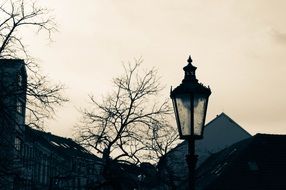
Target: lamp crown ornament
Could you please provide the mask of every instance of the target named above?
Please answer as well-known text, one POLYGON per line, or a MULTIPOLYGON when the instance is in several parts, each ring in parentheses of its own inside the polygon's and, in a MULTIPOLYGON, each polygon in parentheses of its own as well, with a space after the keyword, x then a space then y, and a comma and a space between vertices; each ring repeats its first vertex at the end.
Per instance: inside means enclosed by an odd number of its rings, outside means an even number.
POLYGON ((183 80, 183 82, 186 81, 190 81, 197 82, 195 71, 196 71, 197 67, 193 66, 192 63, 192 59, 190 55, 188 59, 187 62, 188 60, 188 65, 183 68, 183 69, 185 72, 185 76, 183 80))

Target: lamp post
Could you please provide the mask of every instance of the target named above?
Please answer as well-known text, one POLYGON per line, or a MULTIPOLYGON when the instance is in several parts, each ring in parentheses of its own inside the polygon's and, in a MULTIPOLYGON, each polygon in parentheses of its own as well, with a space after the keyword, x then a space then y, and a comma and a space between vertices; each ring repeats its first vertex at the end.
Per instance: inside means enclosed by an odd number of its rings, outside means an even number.
POLYGON ((207 111, 208 99, 211 93, 210 88, 205 86, 197 81, 195 71, 196 71, 196 67, 192 65, 191 55, 188 60, 188 65, 183 68, 185 75, 183 80, 181 84, 173 90, 171 88, 171 92, 170 96, 172 100, 179 134, 181 139, 184 139, 188 141, 188 154, 186 158, 189 170, 189 189, 195 190, 195 170, 197 159, 197 155, 195 155, 195 140, 203 138, 203 133, 206 114, 207 111))

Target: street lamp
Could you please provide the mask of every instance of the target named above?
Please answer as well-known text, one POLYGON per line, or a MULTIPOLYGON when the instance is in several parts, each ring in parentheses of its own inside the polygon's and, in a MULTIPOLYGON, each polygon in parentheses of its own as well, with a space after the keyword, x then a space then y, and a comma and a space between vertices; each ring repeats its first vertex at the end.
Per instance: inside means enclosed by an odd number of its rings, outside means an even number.
POLYGON ((191 55, 188 60, 188 65, 184 67, 185 75, 183 80, 181 84, 173 90, 171 88, 171 94, 170 94, 173 104, 174 110, 180 138, 188 141, 188 154, 186 157, 189 170, 189 186, 191 190, 195 189, 195 170, 197 159, 197 155, 195 155, 195 140, 203 138, 203 133, 206 114, 207 111, 208 99, 211 93, 210 87, 206 87, 199 83, 195 76, 196 67, 192 65, 191 55))

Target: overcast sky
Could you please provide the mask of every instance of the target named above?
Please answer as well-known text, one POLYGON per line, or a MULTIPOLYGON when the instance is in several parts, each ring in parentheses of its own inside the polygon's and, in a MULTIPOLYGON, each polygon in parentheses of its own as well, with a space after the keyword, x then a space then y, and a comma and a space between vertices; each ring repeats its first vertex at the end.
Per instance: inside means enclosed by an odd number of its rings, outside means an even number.
POLYGON ((192 55, 194 65, 198 67, 197 74, 199 81, 211 87, 213 93, 210 97, 207 122, 223 111, 250 133, 286 133, 286 99, 286 63, 286 0, 280 0, 177 0, 64 0, 52 0, 46 1, 40 0, 40 4, 52 10, 57 22, 59 31, 53 36, 54 42, 50 43, 42 36, 35 37, 34 33, 26 33, 26 38, 30 50, 30 54, 37 58, 43 67, 43 72, 48 74, 53 81, 60 81, 67 86, 66 95, 72 100, 57 110, 57 115, 54 121, 47 122, 48 129, 58 135, 71 136, 73 127, 80 117, 76 108, 87 106, 89 93, 99 97, 108 92, 112 86, 112 78, 123 72, 122 63, 141 57, 144 59, 143 68, 157 67, 161 80, 166 87, 164 93, 168 98, 170 86, 175 87, 180 84, 183 77, 183 68, 187 63, 188 55, 192 55))

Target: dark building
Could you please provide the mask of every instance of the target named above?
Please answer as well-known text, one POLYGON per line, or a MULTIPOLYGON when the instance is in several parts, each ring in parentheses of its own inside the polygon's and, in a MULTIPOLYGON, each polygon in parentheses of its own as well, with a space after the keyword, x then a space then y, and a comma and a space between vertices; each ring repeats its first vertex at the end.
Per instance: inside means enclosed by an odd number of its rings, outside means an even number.
POLYGON ((94 184, 101 180, 100 173, 101 173, 102 163, 100 159, 70 139, 57 136, 41 131, 33 129, 25 125, 26 94, 27 92, 27 77, 24 60, 0 59, 0 189, 7 190, 62 190, 76 190, 91 189, 94 184))
POLYGON ((89 189, 99 182, 102 168, 102 160, 92 154, 69 138, 65 138, 53 135, 52 134, 26 127, 25 132, 25 140, 22 146, 21 157, 23 164, 23 172, 17 181, 16 186, 23 187, 27 187, 24 189, 39 189, 43 190, 58 189, 65 190, 63 189, 82 190, 89 189))
POLYGON ((213 155, 205 162, 201 165, 197 172, 196 189, 201 190, 269 190, 282 190, 286 189, 286 173, 285 175, 286 167, 286 135, 257 134, 253 137, 239 142, 213 155))
POLYGON ((24 137, 25 125, 25 115, 26 95, 27 77, 25 67, 23 60, 0 59, 0 189, 11 189, 13 186, 15 176, 19 173, 22 167, 20 160, 20 155, 21 147, 24 137))

